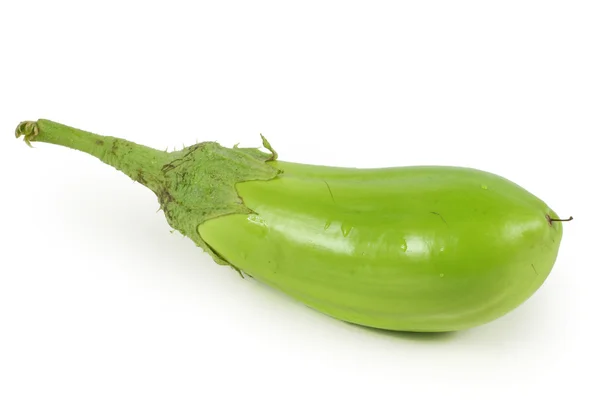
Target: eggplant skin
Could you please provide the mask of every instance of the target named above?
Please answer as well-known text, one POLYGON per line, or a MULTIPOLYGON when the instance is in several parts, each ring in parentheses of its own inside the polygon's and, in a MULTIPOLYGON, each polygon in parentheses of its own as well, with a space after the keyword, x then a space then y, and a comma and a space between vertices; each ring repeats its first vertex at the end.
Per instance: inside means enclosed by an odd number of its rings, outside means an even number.
POLYGON ((519 306, 538 290, 550 273, 556 260, 562 236, 562 224, 555 213, 541 200, 518 185, 497 175, 471 168, 427 166, 374 169, 357 169, 307 165, 276 161, 268 162, 282 172, 274 179, 236 183, 237 193, 252 213, 227 215, 208 220, 198 226, 198 233, 211 249, 230 264, 260 281, 277 288, 314 309, 341 320, 370 327, 401 331, 436 332, 463 330, 493 321, 519 306))

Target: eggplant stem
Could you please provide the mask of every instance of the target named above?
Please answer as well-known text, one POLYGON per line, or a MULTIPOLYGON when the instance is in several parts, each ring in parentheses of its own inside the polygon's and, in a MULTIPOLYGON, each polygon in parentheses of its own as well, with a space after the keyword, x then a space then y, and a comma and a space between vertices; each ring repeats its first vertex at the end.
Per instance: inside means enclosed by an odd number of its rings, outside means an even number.
POLYGON ((122 139, 99 135, 74 128, 48 120, 41 119, 37 121, 25 121, 20 123, 14 132, 17 138, 23 136, 26 144, 31 147, 31 142, 44 142, 66 147, 87 153, 112 166, 155 192, 159 192, 163 182, 162 174, 159 169, 174 157, 170 154, 122 139))
POLYGON ((557 218, 552 218, 551 216, 547 214, 546 217, 547 221, 551 226, 553 222, 565 222, 572 221, 574 217, 570 216, 571 217, 565 219, 557 218))

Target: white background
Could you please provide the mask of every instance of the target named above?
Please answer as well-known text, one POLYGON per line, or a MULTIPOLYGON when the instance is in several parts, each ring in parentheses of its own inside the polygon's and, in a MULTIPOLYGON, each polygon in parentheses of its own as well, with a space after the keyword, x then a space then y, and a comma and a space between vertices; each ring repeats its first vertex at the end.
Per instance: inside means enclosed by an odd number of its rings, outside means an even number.
POLYGON ((301 1, 136 2, 132 1, 4 1, 0 7, 0 153, 2 225, 0 247, 0 399, 87 399, 356 398, 533 399, 557 395, 563 398, 597 398, 599 275, 598 236, 598 146, 593 141, 600 131, 600 14, 598 1, 301 1), (550 278, 530 300, 500 320, 468 331, 442 335, 395 334, 364 329, 327 318, 250 279, 243 280, 229 268, 217 266, 189 240, 171 232, 151 192, 85 154, 42 143, 30 149, 12 135, 18 121, 47 118, 90 131, 125 138, 162 149, 214 139, 225 145, 260 146, 259 133, 266 135, 285 161, 364 167, 430 164, 470 166, 494 172, 517 182, 548 202, 560 215, 576 217, 566 226, 560 254, 550 278))

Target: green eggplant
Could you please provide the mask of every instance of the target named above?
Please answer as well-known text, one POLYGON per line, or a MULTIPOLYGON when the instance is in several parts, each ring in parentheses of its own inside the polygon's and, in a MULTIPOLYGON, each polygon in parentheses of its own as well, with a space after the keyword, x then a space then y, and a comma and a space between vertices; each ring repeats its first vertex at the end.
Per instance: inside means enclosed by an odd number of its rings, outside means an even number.
POLYGON ((263 136, 263 145, 270 153, 253 148, 226 148, 215 142, 204 142, 173 152, 160 151, 118 138, 98 135, 46 120, 22 122, 17 128, 16 137, 24 136, 26 142, 39 141, 65 146, 88 153, 123 172, 155 193, 170 225, 208 252, 218 264, 225 265, 278 289, 310 307, 337 319, 365 326, 397 331, 440 332, 468 329, 495 320, 522 304, 541 287, 555 264, 562 237, 562 219, 543 201, 515 183, 492 173, 470 168, 439 166, 421 166, 362 169, 309 165, 279 161, 276 153, 263 136))

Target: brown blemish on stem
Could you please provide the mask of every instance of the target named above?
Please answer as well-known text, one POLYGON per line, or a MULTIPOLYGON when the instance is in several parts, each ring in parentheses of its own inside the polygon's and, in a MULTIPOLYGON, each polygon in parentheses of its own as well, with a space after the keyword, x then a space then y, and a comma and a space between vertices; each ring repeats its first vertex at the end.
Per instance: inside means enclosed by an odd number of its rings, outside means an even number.
POLYGON ((143 185, 146 185, 147 183, 146 179, 144 178, 144 174, 142 170, 140 169, 138 169, 137 174, 136 181, 143 185))
POLYGON ((117 140, 114 140, 112 144, 111 151, 112 155, 117 156, 117 152, 119 147, 118 144, 117 140))

